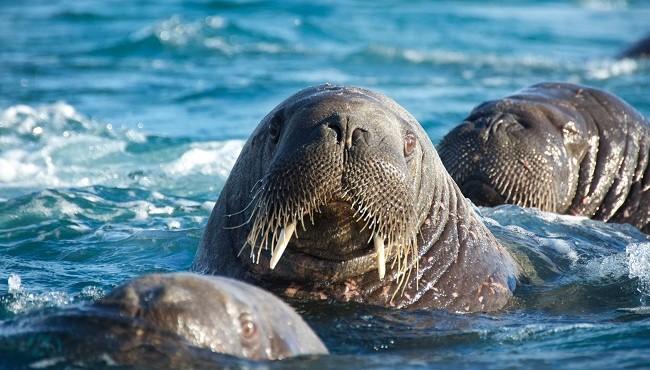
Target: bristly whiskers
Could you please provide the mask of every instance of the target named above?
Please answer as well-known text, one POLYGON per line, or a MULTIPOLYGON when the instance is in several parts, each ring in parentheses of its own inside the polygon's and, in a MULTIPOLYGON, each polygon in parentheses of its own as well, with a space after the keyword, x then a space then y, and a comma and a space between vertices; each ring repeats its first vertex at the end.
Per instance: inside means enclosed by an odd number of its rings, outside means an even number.
POLYGON ((271 250, 270 268, 274 269, 292 237, 298 238, 297 225, 306 231, 305 218, 314 225, 314 215, 321 212, 321 208, 332 202, 344 202, 350 205, 354 221, 371 234, 367 244, 374 245, 376 264, 380 279, 384 279, 387 260, 392 260, 391 267, 395 272, 396 286, 393 297, 400 291, 403 293, 413 268, 418 269, 418 251, 413 189, 400 170, 382 161, 362 160, 350 161, 343 165, 341 157, 318 157, 310 166, 304 159, 272 168, 266 176, 254 186, 250 203, 242 210, 232 215, 250 212, 245 222, 232 228, 250 225, 250 230, 244 244, 239 251, 238 256, 250 246, 250 258, 255 263, 259 263, 262 250, 271 250))

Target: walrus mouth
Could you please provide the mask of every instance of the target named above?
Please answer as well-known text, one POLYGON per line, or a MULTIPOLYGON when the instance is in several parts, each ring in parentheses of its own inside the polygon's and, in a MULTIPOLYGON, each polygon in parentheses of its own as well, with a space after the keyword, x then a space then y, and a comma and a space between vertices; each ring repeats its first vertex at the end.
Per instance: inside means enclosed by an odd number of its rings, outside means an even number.
MULTIPOLYGON (((259 189, 253 189, 252 210, 248 220, 253 223, 245 243, 239 253, 250 246, 250 257, 255 263, 259 263, 262 250, 270 250, 270 269, 275 269, 289 245, 295 251, 311 258, 334 261, 350 261, 373 253, 379 280, 385 279, 388 262, 396 270, 397 288, 404 287, 412 268, 417 268, 417 248, 414 204, 412 191, 403 178, 387 171, 394 171, 386 165, 376 167, 385 173, 374 174, 383 181, 375 183, 354 174, 360 170, 352 168, 344 176, 341 169, 329 171, 327 169, 299 177, 303 178, 313 176, 323 177, 302 183, 288 182, 293 176, 286 176, 287 169, 274 171, 259 183, 259 189), (308 236, 301 239, 298 234, 308 236)), ((368 169, 364 168, 363 176, 368 177, 368 169)))
POLYGON ((303 223, 291 222, 286 226, 280 229, 277 243, 272 248, 269 268, 274 269, 282 257, 286 255, 286 250, 291 242, 292 258, 298 253, 302 256, 307 257, 323 262, 330 262, 335 263, 352 260, 362 257, 374 255, 375 263, 380 279, 385 277, 386 256, 391 254, 390 248, 385 245, 384 238, 372 232, 354 210, 351 203, 340 200, 335 200, 320 207, 309 220, 303 223))
POLYGON ((464 196, 472 200, 477 206, 493 207, 505 203, 506 199, 497 191, 495 187, 485 181, 472 179, 461 184, 460 188, 464 196))

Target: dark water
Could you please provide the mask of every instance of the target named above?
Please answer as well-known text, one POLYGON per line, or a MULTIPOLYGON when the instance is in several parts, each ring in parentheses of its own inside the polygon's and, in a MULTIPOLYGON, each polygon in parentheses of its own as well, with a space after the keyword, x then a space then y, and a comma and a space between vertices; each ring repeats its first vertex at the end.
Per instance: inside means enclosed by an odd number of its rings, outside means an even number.
MULTIPOLYGON (((397 100, 419 119, 435 143, 476 104, 543 80, 571 81, 601 87, 616 93, 645 114, 650 115, 650 63, 613 60, 612 55, 650 30, 650 3, 642 1, 528 1, 489 3, 481 1, 437 2, 420 1, 328 2, 194 0, 190 1, 59 2, 53 1, 0 1, 0 320, 17 320, 39 310, 97 299, 121 281, 148 272, 185 270, 190 265, 202 228, 245 139, 265 113, 296 89, 325 82, 359 85, 382 91, 397 100)), ((438 312, 404 312, 337 304, 297 304, 326 343, 334 355, 267 364, 231 361, 228 366, 259 368, 567 368, 571 369, 650 368, 650 238, 629 227, 608 225, 572 217, 561 217, 513 207, 481 210, 493 232, 511 249, 527 260, 531 283, 520 288, 512 306, 500 313, 461 315, 438 312)), ((10 332, 0 332, 0 367, 81 367, 90 365, 56 360, 58 355, 32 352, 10 332)))

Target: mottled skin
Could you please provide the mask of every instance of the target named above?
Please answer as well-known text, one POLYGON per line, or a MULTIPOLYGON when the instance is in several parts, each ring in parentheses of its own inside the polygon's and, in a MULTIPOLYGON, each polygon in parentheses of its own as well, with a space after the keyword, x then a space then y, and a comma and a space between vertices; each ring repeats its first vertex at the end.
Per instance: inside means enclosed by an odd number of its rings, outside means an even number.
POLYGON ((428 137, 418 122, 403 108, 385 96, 362 88, 321 85, 303 90, 285 100, 262 120, 245 145, 222 191, 211 215, 193 265, 194 270, 206 273, 226 275, 250 281, 291 297, 361 302, 375 305, 410 308, 438 308, 456 311, 490 311, 502 308, 511 297, 518 268, 511 257, 486 228, 445 170, 428 137), (244 245, 251 228, 255 194, 273 191, 274 210, 289 208, 292 203, 318 203, 312 221, 306 216, 304 229, 300 224, 275 270, 269 268, 270 250, 262 249, 258 263, 251 256, 251 247, 244 245), (410 268, 404 291, 398 289, 398 267, 391 264, 397 254, 387 252, 386 276, 380 280, 371 239, 373 232, 380 233, 384 224, 389 224, 393 216, 403 232, 415 234, 417 257, 402 259, 410 268), (367 227, 353 217, 354 213, 367 206, 367 227))
POLYGON ((465 195, 478 205, 489 206, 508 203, 564 214, 582 215, 609 222, 632 224, 646 233, 650 233, 650 124, 642 115, 620 99, 602 90, 566 83, 543 83, 532 86, 505 98, 484 103, 475 108, 463 122, 444 137, 438 148, 444 164, 465 195))
MULTIPOLYGON (((224 354, 252 360, 272 360, 307 354, 326 354, 327 350, 320 340, 296 312, 280 299, 261 289, 233 279, 187 273, 145 275, 123 284, 93 304, 47 312, 4 325, 1 332, 17 335, 50 335, 63 341, 61 358, 76 361, 93 362, 100 358, 104 363, 153 368, 189 368, 191 364, 203 365, 218 362, 220 358, 214 354, 224 354)), ((39 341, 32 338, 29 346, 35 349, 39 341)))
POLYGON ((634 59, 650 58, 650 33, 623 51, 618 55, 618 58, 623 59, 623 58, 634 59))

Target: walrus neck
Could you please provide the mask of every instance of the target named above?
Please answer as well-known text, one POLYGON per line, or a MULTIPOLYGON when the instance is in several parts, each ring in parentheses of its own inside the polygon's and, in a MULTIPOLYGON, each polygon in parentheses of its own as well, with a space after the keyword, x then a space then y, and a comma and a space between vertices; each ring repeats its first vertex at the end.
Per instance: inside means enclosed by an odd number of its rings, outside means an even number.
POLYGON ((643 211, 644 204, 650 203, 650 195, 647 191, 650 187, 650 125, 643 118, 637 117, 638 121, 646 125, 635 125, 630 123, 632 119, 622 123, 615 130, 599 125, 595 117, 591 117, 593 130, 587 155, 580 163, 578 185, 573 201, 565 213, 583 215, 600 220, 632 224, 647 233, 650 229, 650 210, 643 211))
POLYGON ((440 181, 439 197, 434 200, 429 216, 422 225, 421 235, 424 242, 421 247, 420 264, 417 281, 410 281, 407 289, 395 305, 415 308, 443 308, 448 310, 470 312, 495 310, 503 307, 512 295, 517 273, 517 265, 481 221, 469 202, 465 199, 457 186, 449 176, 445 176, 444 181, 440 181), (465 294, 474 291, 475 295, 465 294))

